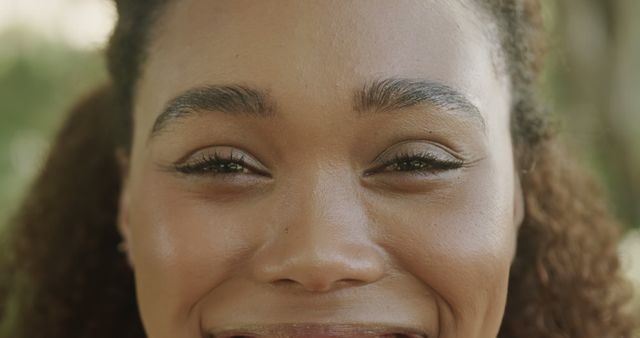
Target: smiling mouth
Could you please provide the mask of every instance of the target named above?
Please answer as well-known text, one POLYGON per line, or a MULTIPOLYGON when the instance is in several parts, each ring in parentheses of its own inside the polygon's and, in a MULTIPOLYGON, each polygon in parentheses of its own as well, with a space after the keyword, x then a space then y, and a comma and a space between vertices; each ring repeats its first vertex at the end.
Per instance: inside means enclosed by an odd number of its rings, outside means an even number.
POLYGON ((343 324, 337 325, 315 324, 280 324, 266 326, 260 325, 248 326, 222 330, 212 330, 204 338, 341 338, 345 337, 354 338, 428 338, 427 334, 418 329, 375 325, 363 325, 343 324))
MULTIPOLYGON (((403 334, 395 334, 363 336, 364 335, 348 335, 348 334, 337 336, 317 335, 309 334, 311 335, 289 336, 273 336, 276 337, 284 337, 307 338, 330 338, 339 337, 362 338, 412 338, 415 336, 411 336, 403 334)), ((219 338, 255 338, 258 336, 234 335, 232 336, 220 336, 219 338)), ((214 338, 218 338, 218 335, 214 336, 214 338)), ((420 337, 422 336, 417 336, 420 337)))

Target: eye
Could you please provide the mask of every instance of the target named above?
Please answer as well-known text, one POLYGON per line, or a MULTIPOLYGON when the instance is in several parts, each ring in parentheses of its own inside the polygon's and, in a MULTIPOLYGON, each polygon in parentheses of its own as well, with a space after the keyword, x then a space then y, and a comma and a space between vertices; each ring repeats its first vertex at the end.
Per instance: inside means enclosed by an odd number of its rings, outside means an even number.
POLYGON ((392 172, 410 172, 427 174, 431 174, 460 168, 464 166, 464 161, 454 158, 448 159, 438 158, 435 154, 427 153, 405 153, 397 155, 391 159, 382 161, 382 165, 366 173, 365 175, 370 175, 375 173, 392 172))
POLYGON ((448 159, 438 158, 435 154, 429 153, 406 153, 402 154, 398 154, 393 159, 383 161, 383 167, 377 171, 406 172, 410 172, 433 173, 450 170, 461 168, 464 164, 464 161, 454 158, 448 159))
POLYGON ((224 152, 227 154, 222 154, 217 151, 207 151, 193 156, 185 162, 174 165, 174 170, 182 174, 193 175, 211 175, 215 176, 226 175, 253 174, 252 173, 264 174, 263 170, 256 168, 258 165, 251 165, 245 154, 237 154, 232 151, 224 152))
POLYGON ((388 149, 379 156, 373 161, 379 163, 375 168, 365 172, 365 176, 381 173, 388 174, 408 174, 431 175, 461 168, 468 164, 458 156, 452 154, 452 150, 448 150, 444 147, 428 141, 407 141, 396 145, 388 149))

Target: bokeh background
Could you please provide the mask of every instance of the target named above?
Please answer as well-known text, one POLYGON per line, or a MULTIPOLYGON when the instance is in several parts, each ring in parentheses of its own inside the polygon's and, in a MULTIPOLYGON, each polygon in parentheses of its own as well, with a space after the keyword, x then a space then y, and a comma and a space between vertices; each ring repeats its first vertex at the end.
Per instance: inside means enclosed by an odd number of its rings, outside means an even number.
MULTIPOLYGON (((625 270, 640 289, 640 0, 543 0, 545 4, 545 21, 549 36, 547 68, 541 88, 568 145, 601 180, 613 209, 625 228, 625 238, 620 247, 625 270)), ((0 0, 0 230, 18 204, 27 186, 39 169, 54 134, 69 108, 77 97, 107 78, 102 51, 115 19, 115 10, 109 0, 0 0)), ((640 319, 640 301, 636 300, 635 309, 640 319)))

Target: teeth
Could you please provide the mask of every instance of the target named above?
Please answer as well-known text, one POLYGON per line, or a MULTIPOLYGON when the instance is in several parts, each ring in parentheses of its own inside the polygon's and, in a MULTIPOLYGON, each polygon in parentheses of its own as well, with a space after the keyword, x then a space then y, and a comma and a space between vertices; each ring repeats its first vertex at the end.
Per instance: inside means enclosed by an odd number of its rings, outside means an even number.
MULTIPOLYGON (((412 334, 411 336, 404 334, 388 334, 384 335, 380 335, 373 337, 369 337, 372 338, 410 338, 414 336, 412 334)), ((243 335, 239 335, 229 336, 219 337, 214 335, 210 335, 205 338, 256 338, 258 337, 243 335)))

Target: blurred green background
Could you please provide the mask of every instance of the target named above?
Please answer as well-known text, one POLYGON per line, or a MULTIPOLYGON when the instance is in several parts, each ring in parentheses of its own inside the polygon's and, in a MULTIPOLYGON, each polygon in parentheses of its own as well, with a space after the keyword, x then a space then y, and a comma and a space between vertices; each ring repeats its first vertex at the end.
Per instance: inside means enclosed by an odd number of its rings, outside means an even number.
MULTIPOLYGON (((548 103, 558 120, 566 142, 603 181, 611 206, 628 230, 621 249, 629 275, 640 285, 640 212, 640 19, 640 0, 545 0, 545 18, 549 33, 549 56, 542 88, 548 103)), ((106 78, 102 49, 115 19, 115 12, 108 0, 0 0, 0 227, 16 207, 28 184, 40 167, 52 136, 75 99, 106 78)))

